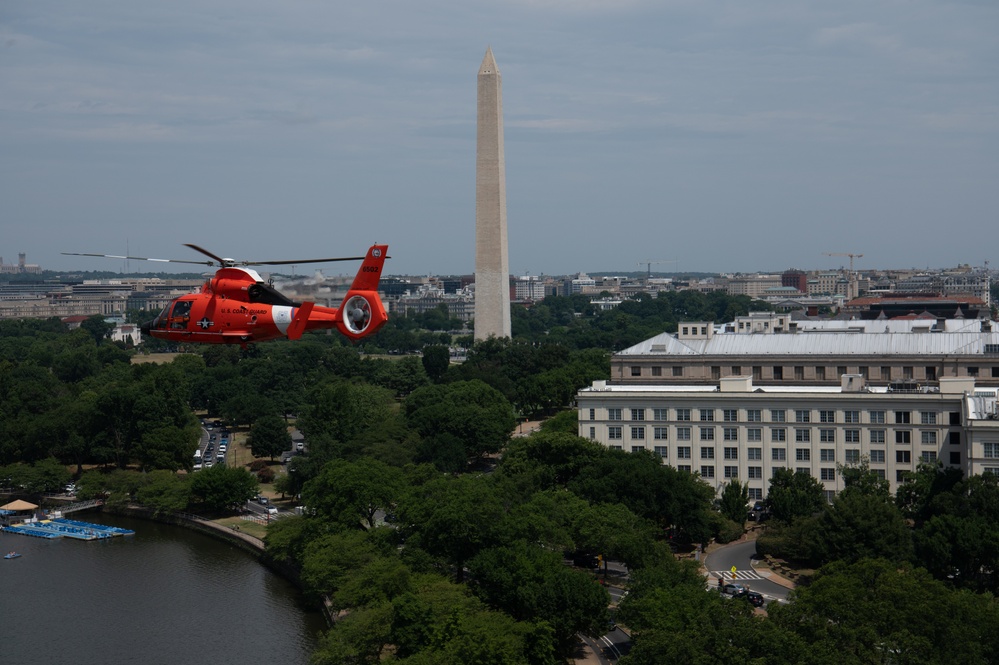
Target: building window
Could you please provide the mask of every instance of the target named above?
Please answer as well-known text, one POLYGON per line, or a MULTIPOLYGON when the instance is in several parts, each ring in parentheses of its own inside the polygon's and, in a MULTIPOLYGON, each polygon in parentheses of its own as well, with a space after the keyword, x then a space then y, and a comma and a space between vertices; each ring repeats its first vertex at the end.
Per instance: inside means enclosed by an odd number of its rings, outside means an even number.
POLYGON ((907 430, 899 430, 895 432, 895 444, 911 444, 911 432, 907 430))
POLYGON ((961 416, 960 412, 949 412, 949 425, 954 426, 961 425, 961 416))
POLYGON ((738 441, 738 427, 724 427, 723 430, 723 440, 728 441, 738 441))
POLYGON ((949 443, 952 445, 961 445, 961 432, 950 432, 948 435, 949 443))
POLYGON ((677 440, 686 441, 691 440, 691 427, 677 427, 677 440))
POLYGON ((771 475, 772 477, 776 476, 778 471, 781 469, 787 468, 785 466, 781 465, 774 465, 771 469, 771 475))
POLYGON ((922 425, 937 425, 937 413, 930 411, 920 411, 920 421, 922 425))
POLYGON ((820 480, 825 481, 835 481, 835 468, 820 468, 820 480))
POLYGON ((677 467, 678 471, 682 471, 684 472, 691 473, 691 466, 689 465, 678 465, 677 467))
POLYGON ((820 449, 820 462, 835 462, 835 449, 820 449))
POLYGON ((749 479, 754 480, 762 479, 762 467, 758 466, 750 466, 747 470, 749 479))
POLYGON ((732 366, 731 369, 731 375, 734 376, 741 376, 742 372, 740 366, 732 366))
POLYGON ((881 410, 873 410, 869 412, 870 423, 875 424, 885 424, 885 411, 881 410))
POLYGON ((726 422, 738 422, 738 409, 723 409, 723 420, 726 422))
POLYGON ((682 377, 683 375, 683 367, 681 366, 673 366, 672 369, 672 376, 675 377, 682 377))
POLYGON ((883 469, 876 469, 875 472, 878 477, 882 480, 886 479, 885 470, 883 469))
POLYGON ((729 479, 738 479, 738 466, 724 466, 724 478, 729 479))
MULTIPOLYGON (((747 459, 752 460, 762 460, 762 448, 756 447, 747 448, 747 459)), ((999 445, 998 443, 994 445, 999 445)), ((996 456, 999 457, 999 455, 996 456)))
POLYGON ((786 460, 786 450, 783 448, 771 448, 772 458, 773 461, 782 461, 786 460))
POLYGON ((645 450, 645 446, 641 445, 634 445, 630 448, 632 453, 637 453, 645 450))
POLYGON ((714 409, 700 409, 700 421, 705 422, 709 422, 714 421, 714 409))
POLYGON ((651 367, 651 375, 654 377, 661 377, 662 375, 662 367, 660 366, 655 366, 651 367))
POLYGON ((881 464, 885 463, 885 450, 871 450, 870 453, 870 463, 877 463, 881 464))
POLYGON ((631 436, 632 440, 645 440, 645 427, 640 426, 631 427, 631 436))
POLYGON ((859 463, 860 459, 860 449, 844 449, 844 457, 845 463, 850 464, 854 464, 859 463))
POLYGON ((794 370, 794 379, 797 381, 804 381, 804 366, 795 366, 793 372, 794 370))
POLYGON ((909 424, 911 419, 911 413, 907 411, 895 411, 895 418, 894 422, 897 424, 909 424))
POLYGON ((937 431, 921 431, 921 443, 924 445, 937 445, 937 431))
POLYGON ((785 410, 771 410, 770 413, 772 422, 786 422, 786 414, 785 410))
POLYGON ((810 429, 799 429, 801 428, 795 430, 795 438, 796 442, 806 443, 810 441, 810 429))
POLYGON ((631 369, 631 376, 634 377, 640 377, 641 375, 641 367, 639 366, 631 366, 630 371, 631 369))
POLYGON ((714 479, 714 467, 712 466, 702 465, 700 468, 701 477, 708 479, 714 479))
POLYGON ((810 461, 810 449, 804 448, 796 448, 796 461, 801 462, 810 461))
POLYGON ((819 438, 820 442, 825 443, 835 443, 835 429, 830 429, 824 428, 819 430, 819 438))
POLYGON ((920 455, 920 461, 924 463, 935 464, 937 459, 937 451, 923 451, 920 455))
POLYGON ((819 423, 835 423, 835 410, 821 410, 819 413, 819 423))
POLYGON ((783 366, 773 366, 773 380, 783 380, 783 366))
POLYGON ((936 367, 932 366, 925 366, 925 376, 928 381, 936 381, 937 377, 936 367))
POLYGON ((662 459, 668 459, 668 447, 664 446, 654 446, 654 453, 662 459))
POLYGON ((746 430, 747 434, 747 441, 754 442, 758 442, 762 441, 762 428, 749 428, 746 430))
POLYGON ((654 438, 657 440, 668 440, 668 427, 654 427, 654 438))
POLYGON ((800 423, 810 423, 810 411, 806 410, 795 410, 795 422, 800 423))
POLYGON ((711 370, 711 376, 713 380, 718 380, 721 376, 721 371, 720 366, 712 366, 710 372, 711 370))
POLYGON ((690 409, 676 409, 676 421, 691 421, 690 413, 690 409))
POLYGON ((714 427, 700 427, 700 441, 714 441, 714 427))
POLYGON ((700 447, 700 458, 707 460, 713 460, 715 451, 713 447, 700 447))
POLYGON ((595 421, 595 409, 590 407, 589 412, 589 420, 593 421, 594 419, 595 421))
POLYGON ((911 451, 907 450, 896 450, 896 463, 911 464, 911 451))
POLYGON ((691 459, 691 447, 687 446, 681 446, 677 448, 677 459, 691 459))
POLYGON ((615 421, 622 420, 622 408, 609 408, 608 411, 608 420, 615 421))
POLYGON ((645 409, 639 409, 631 408, 631 421, 645 421, 645 409))
POLYGON ((596 436, 596 428, 594 427, 590 427, 589 430, 589 437, 591 440, 595 440, 596 436))
POLYGON ((758 381, 762 379, 762 366, 753 366, 752 370, 752 374, 754 381, 758 381))
POLYGON ((846 366, 837 366, 837 375, 841 377, 843 375, 848 373, 848 367, 846 366))
POLYGON ((772 428, 771 431, 771 440, 774 442, 781 442, 786 441, 786 430, 783 428, 772 428))
POLYGON ((956 451, 952 451, 949 455, 950 464, 956 466, 961 465, 961 456, 960 452, 956 451))
POLYGON ((903 380, 909 380, 913 379, 913 367, 909 366, 903 366, 903 380))
POLYGON ((886 439, 885 430, 881 429, 869 430, 870 444, 884 444, 886 439))
POLYGON ((860 443, 860 429, 845 429, 844 432, 844 441, 847 443, 860 443))
POLYGON ((623 449, 624 448, 620 445, 609 445, 609 450, 622 451, 623 449))
POLYGON ((970 377, 977 377, 979 374, 979 368, 977 367, 972 366, 967 368, 967 375, 970 377))
POLYGON ((619 426, 610 426, 608 429, 608 438, 611 440, 618 440, 622 439, 622 428, 619 426))
POLYGON ((752 422, 762 422, 761 414, 761 410, 757 409, 751 409, 747 411, 747 421, 752 422))
POLYGON ((844 411, 844 422, 851 424, 856 424, 860 423, 860 412, 855 410, 844 411))
POLYGON ((882 366, 880 369, 881 381, 890 381, 891 376, 891 372, 890 367, 882 366))
POLYGON ((724 447, 723 450, 724 459, 729 460, 738 460, 738 447, 724 447))
POLYGON ((995 442, 983 442, 983 458, 990 459, 995 459, 999 458, 999 443, 995 442))
POLYGON ((816 366, 815 369, 816 380, 820 381, 824 381, 826 378, 826 368, 823 366, 816 366))
POLYGON ((668 421, 668 409, 664 408, 654 408, 653 411, 654 416, 654 420, 659 421, 668 421))

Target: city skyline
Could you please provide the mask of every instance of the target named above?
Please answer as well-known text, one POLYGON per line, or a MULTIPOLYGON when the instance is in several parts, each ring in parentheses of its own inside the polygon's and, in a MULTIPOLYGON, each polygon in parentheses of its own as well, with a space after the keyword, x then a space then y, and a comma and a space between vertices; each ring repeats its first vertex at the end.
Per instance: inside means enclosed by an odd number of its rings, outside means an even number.
POLYGON ((61 250, 187 259, 182 243, 193 242, 226 256, 266 260, 356 254, 373 242, 391 243, 394 274, 474 272, 475 97, 468 82, 485 44, 503 55, 510 270, 515 274, 568 274, 587 268, 624 271, 647 260, 680 259, 680 272, 749 272, 805 265, 831 270, 847 263, 824 252, 863 253, 857 269, 995 263, 995 211, 999 202, 999 90, 995 81, 999 8, 986 3, 919 0, 906 6, 855 1, 817 6, 768 0, 746 7, 736 4, 593 0, 419 5, 395 1, 345 7, 217 0, 149 5, 102 0, 84 5, 59 0, 5 6, 0 38, 5 93, 0 105, 0 212, 6 256, 25 251, 32 262, 60 271, 76 265, 61 250))

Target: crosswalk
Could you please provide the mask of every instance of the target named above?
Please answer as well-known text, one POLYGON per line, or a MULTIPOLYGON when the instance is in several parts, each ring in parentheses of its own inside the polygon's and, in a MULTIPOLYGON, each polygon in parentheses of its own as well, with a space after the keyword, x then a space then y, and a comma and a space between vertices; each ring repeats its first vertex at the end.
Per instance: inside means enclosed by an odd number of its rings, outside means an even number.
POLYGON ((759 580, 764 578, 754 570, 736 570, 734 578, 731 570, 719 570, 715 571, 711 571, 711 575, 715 578, 722 578, 727 581, 734 579, 738 580, 759 580))

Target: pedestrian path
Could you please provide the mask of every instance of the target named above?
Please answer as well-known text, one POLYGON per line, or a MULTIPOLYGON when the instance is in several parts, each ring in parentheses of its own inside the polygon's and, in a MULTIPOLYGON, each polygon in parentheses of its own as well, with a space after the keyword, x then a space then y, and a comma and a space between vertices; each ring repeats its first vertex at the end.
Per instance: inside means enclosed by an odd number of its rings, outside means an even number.
POLYGON ((732 579, 741 580, 755 580, 766 579, 754 570, 736 570, 733 579, 733 574, 731 570, 718 570, 709 572, 714 578, 722 578, 727 581, 732 579))

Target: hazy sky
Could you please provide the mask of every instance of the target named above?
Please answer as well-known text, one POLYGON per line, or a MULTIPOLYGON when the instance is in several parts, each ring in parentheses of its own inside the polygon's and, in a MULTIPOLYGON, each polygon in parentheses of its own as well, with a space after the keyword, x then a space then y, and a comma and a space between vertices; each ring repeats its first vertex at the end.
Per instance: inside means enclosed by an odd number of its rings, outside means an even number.
MULTIPOLYGON (((994 0, 769 0, 718 2, 699 0, 373 0, 366 2, 7 0, 0 2, 0 257, 12 264, 21 250, 44 269, 119 269, 122 262, 59 256, 59 251, 123 253, 166 258, 199 258, 181 244, 189 241, 236 259, 288 259, 360 254, 373 242, 389 243, 391 274, 469 273, 474 270, 474 198, 476 74, 488 45, 493 49, 503 80, 510 269, 516 274, 629 271, 646 261, 679 261, 680 271, 745 271, 840 267, 850 260, 822 252, 863 252, 857 268, 999 264, 999 4, 994 0)), ((652 270, 673 271, 674 263, 659 263, 652 270)), ((339 263, 328 275, 355 270, 339 263)))

